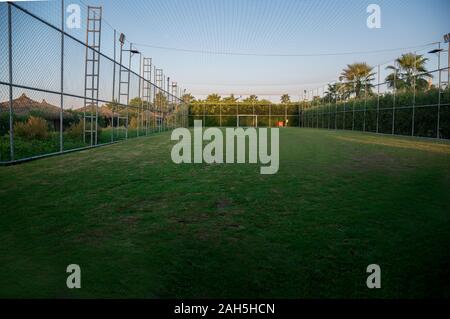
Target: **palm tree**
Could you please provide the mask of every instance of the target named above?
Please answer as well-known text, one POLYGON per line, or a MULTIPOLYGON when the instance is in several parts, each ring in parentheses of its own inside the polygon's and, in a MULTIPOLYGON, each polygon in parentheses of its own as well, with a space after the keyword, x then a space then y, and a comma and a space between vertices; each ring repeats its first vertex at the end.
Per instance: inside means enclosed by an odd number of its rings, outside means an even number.
POLYGON ((228 103, 236 103, 238 99, 238 98, 235 97, 234 94, 229 95, 231 96, 225 97, 223 98, 223 102, 228 103))
POLYGON ((323 99, 330 102, 332 101, 343 100, 349 98, 351 92, 345 91, 345 86, 342 82, 337 82, 332 84, 328 84, 328 86, 327 90, 323 99))
POLYGON ((263 99, 259 101, 259 104, 262 105, 268 105, 272 104, 272 102, 266 99, 263 99))
POLYGON ((291 102, 289 94, 283 94, 280 99, 282 105, 283 104, 289 104, 291 102))
POLYGON ((160 107, 166 107, 168 102, 167 98, 163 92, 159 92, 155 94, 154 99, 154 104, 158 105, 160 107))
POLYGON ((182 97, 183 102, 187 104, 189 104, 195 101, 194 95, 193 97, 189 92, 188 94, 184 94, 182 97))
POLYGON ((428 73, 425 65, 428 59, 420 55, 413 53, 405 53, 395 60, 395 65, 386 67, 387 70, 392 70, 394 71, 385 78, 389 88, 394 87, 399 90, 406 90, 415 87, 420 90, 426 89, 428 86, 428 80, 432 78, 432 75, 428 73))
POLYGON ((325 91, 324 99, 328 101, 336 101, 338 97, 338 84, 336 83, 332 83, 334 84, 328 84, 328 87, 326 93, 325 91))
POLYGON ((245 103, 254 103, 258 101, 258 97, 255 95, 251 95, 242 101, 245 103))
POLYGON ((221 98, 221 96, 215 93, 208 95, 206 99, 206 102, 217 103, 215 102, 220 102, 221 98))
POLYGON ((344 85, 339 82, 337 82, 332 84, 328 84, 328 87, 323 98, 326 101, 335 101, 339 99, 344 99, 344 93, 345 93, 343 89, 344 85))
POLYGON ((359 63, 348 64, 341 74, 340 79, 341 81, 345 81, 343 91, 349 93, 354 93, 356 98, 362 97, 366 93, 371 93, 371 89, 373 86, 370 82, 374 80, 374 73, 372 72, 373 68, 364 62, 357 62, 359 63))

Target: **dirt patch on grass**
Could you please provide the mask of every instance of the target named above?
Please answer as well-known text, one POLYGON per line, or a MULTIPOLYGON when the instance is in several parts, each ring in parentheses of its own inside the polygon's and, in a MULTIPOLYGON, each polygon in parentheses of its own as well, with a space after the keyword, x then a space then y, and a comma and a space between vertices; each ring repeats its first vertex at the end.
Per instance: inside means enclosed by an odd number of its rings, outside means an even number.
POLYGON ((392 147, 430 152, 446 154, 450 155, 450 145, 442 143, 435 143, 422 141, 412 140, 407 140, 391 138, 375 136, 354 137, 340 136, 336 136, 337 139, 345 141, 366 144, 371 144, 392 147))
POLYGON ((346 172, 367 172, 376 171, 391 174, 395 174, 415 169, 416 165, 414 161, 402 159, 383 152, 369 152, 365 153, 361 153, 353 155, 344 161, 334 165, 333 169, 346 172))
POLYGON ((120 217, 120 222, 125 225, 130 226, 134 226, 142 219, 140 216, 130 215, 128 216, 124 216, 120 217))
POLYGON ((216 204, 217 212, 219 215, 223 215, 229 211, 231 206, 232 206, 232 200, 231 200, 227 198, 222 198, 224 199, 219 199, 216 204))
POLYGON ((208 214, 202 213, 197 214, 193 213, 189 214, 191 215, 177 216, 171 216, 168 218, 170 222, 178 224, 187 225, 199 223, 203 222, 209 219, 209 218, 208 214))
POLYGON ((388 169, 394 167, 398 168, 398 164, 394 158, 383 153, 373 153, 371 154, 364 154, 352 156, 352 157, 348 164, 353 168, 358 169, 388 169))
POLYGON ((163 210, 167 208, 169 204, 167 199, 163 197, 157 196, 150 196, 149 194, 149 198, 142 198, 130 199, 122 204, 114 208, 114 211, 119 214, 128 214, 138 212, 156 212, 160 210, 163 210))
POLYGON ((110 230, 103 228, 94 228, 86 231, 77 235, 74 239, 74 242, 80 244, 87 245, 95 247, 100 247, 104 242, 106 238, 111 233, 110 230))
POLYGON ((244 230, 245 228, 245 227, 239 224, 235 223, 229 223, 231 224, 226 224, 224 227, 224 229, 241 230, 244 230))

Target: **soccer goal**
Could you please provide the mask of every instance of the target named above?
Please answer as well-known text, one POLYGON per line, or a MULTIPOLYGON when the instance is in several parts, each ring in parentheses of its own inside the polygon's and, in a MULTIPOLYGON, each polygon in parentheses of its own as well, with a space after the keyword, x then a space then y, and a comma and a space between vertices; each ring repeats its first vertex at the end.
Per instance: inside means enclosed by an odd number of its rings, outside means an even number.
POLYGON ((253 127, 257 128, 258 126, 258 115, 237 115, 237 127, 253 127))

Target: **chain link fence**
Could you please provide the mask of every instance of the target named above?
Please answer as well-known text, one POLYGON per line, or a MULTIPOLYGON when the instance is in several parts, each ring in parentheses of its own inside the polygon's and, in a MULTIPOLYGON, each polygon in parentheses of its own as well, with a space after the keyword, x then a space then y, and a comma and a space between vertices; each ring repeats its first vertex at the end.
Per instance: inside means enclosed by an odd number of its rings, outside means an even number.
MULTIPOLYGON (((150 71, 146 73, 142 67, 142 56, 130 57, 133 53, 123 49, 124 61, 131 61, 127 66, 118 63, 118 53, 120 44, 116 41, 118 37, 115 30, 104 28, 101 49, 86 44, 86 22, 78 29, 65 28, 66 9, 63 1, 50 1, 48 2, 0 3, 0 164, 8 164, 55 154, 109 144, 130 138, 149 135, 153 133, 188 125, 188 108, 180 98, 180 89, 161 82, 157 87, 150 71), (92 89, 99 94, 86 94, 87 61, 89 56, 97 56, 98 70, 98 84, 92 89), (119 72, 129 75, 127 99, 120 99, 119 72), (95 120, 96 127, 90 130, 88 125, 95 120)), ((79 1, 80 7, 87 9, 83 2, 79 1)))
MULTIPOLYGON (((308 92, 310 97, 301 104, 301 122, 303 127, 348 130, 407 136, 411 136, 442 139, 450 139, 450 94, 448 68, 446 63, 442 66, 442 57, 438 57, 438 67, 430 71, 420 72, 414 67, 410 68, 399 65, 397 60, 385 65, 380 65, 374 68, 369 80, 340 82, 331 83, 324 87, 308 92), (354 87, 360 85, 360 91, 356 95, 354 87)), ((429 66, 432 59, 431 53, 420 55, 410 53, 410 57, 423 58, 429 66)), ((440 51, 436 54, 446 53, 446 51, 440 51)))

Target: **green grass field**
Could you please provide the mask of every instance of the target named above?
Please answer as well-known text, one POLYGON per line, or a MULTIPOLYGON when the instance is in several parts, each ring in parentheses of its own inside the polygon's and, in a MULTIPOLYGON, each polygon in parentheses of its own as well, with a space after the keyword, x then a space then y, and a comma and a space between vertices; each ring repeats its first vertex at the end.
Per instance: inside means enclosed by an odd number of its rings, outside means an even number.
POLYGON ((174 165, 170 158, 171 143, 169 133, 130 140, 123 143, 7 167, 0 167, 0 297, 56 297, 167 298, 172 297, 207 298, 238 297, 313 298, 405 298, 450 296, 450 144, 415 139, 346 132, 294 128, 280 130, 280 169, 277 175, 259 175, 259 165, 174 165), (366 266, 373 263, 380 264, 382 271, 382 289, 370 290, 366 287, 366 266), (82 289, 66 289, 66 266, 73 263, 81 265, 82 289))

